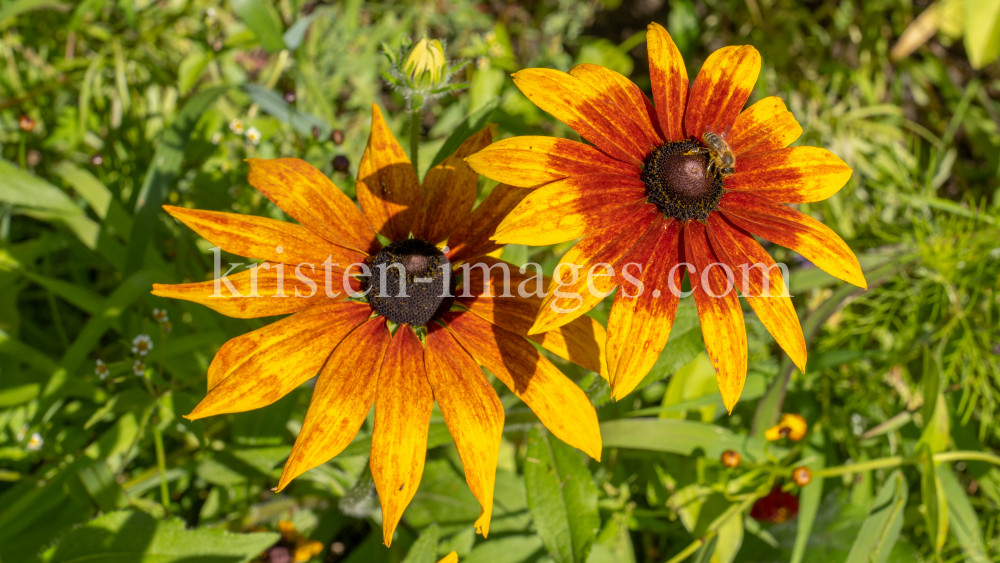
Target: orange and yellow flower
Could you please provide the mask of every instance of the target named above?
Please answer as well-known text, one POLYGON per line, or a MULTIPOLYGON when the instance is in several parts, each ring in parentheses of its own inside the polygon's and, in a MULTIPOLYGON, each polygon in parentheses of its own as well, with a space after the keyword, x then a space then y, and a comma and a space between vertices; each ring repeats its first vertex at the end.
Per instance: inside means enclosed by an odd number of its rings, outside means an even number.
POLYGON ((769 428, 765 432, 765 438, 770 441, 775 441, 786 437, 794 441, 800 441, 805 435, 808 428, 807 422, 801 415, 790 413, 784 413, 781 418, 778 424, 769 428))
POLYGON ((492 128, 479 131, 443 162, 428 171, 422 185, 405 153, 385 123, 377 106, 373 106, 372 131, 360 165, 356 187, 361 210, 319 170, 298 159, 250 160, 249 182, 300 224, 253 216, 167 207, 169 213, 225 252, 265 260, 271 268, 257 268, 227 278, 239 295, 249 295, 255 275, 258 298, 239 297, 217 282, 154 286, 154 294, 201 303, 231 317, 250 318, 292 313, 286 318, 225 343, 208 368, 208 396, 186 417, 192 420, 268 406, 319 373, 307 414, 276 489, 283 490, 294 478, 336 456, 353 440, 373 404, 375 408, 370 464, 381 505, 386 546, 418 486, 423 470, 430 417, 436 401, 458 450, 469 487, 482 505, 476 529, 488 535, 497 459, 505 416, 500 400, 480 366, 486 368, 528 406, 554 435, 598 460, 602 449, 597 416, 585 393, 536 350, 532 340, 553 353, 606 376, 603 326, 585 318, 540 335, 526 336, 542 298, 501 297, 503 282, 493 277, 500 261, 487 255, 501 248, 489 238, 505 214, 520 202, 523 190, 499 184, 479 206, 475 206, 478 176, 463 160, 492 142, 492 128), (349 264, 384 265, 387 275, 370 277, 389 286, 406 273, 406 298, 374 286, 366 299, 358 297, 370 279, 340 275, 349 264), (465 278, 455 281, 461 264, 471 265, 465 278), (428 280, 435 291, 425 290, 415 279, 428 280), (454 301, 439 290, 454 288, 454 301), (225 297, 212 297, 218 284, 225 297), (337 276, 326 276, 323 263, 337 276))
POLYGON ((533 191, 498 225, 495 241, 543 246, 583 238, 564 255, 556 273, 578 266, 580 274, 558 294, 550 290, 530 332, 545 332, 581 316, 624 282, 620 267, 632 263, 641 266, 641 295, 618 290, 608 322, 608 366, 613 396, 618 400, 633 390, 650 370, 667 341, 677 306, 684 269, 688 271, 707 349, 716 371, 725 406, 731 412, 743 389, 747 368, 747 341, 741 306, 733 287, 741 288, 757 316, 801 370, 806 366, 806 347, 798 318, 789 296, 764 297, 762 268, 739 269, 745 263, 769 268, 769 287, 784 289, 784 280, 770 255, 753 239, 755 235, 791 249, 838 278, 861 287, 867 286, 854 253, 829 227, 786 205, 824 200, 844 186, 853 172, 842 160, 823 148, 789 146, 803 131, 781 100, 770 96, 743 110, 760 71, 760 55, 752 46, 728 46, 709 55, 691 89, 683 59, 666 30, 654 23, 648 27, 647 40, 654 105, 628 78, 598 65, 581 64, 568 73, 547 69, 527 69, 514 74, 515 84, 532 102, 578 132, 590 145, 561 138, 517 137, 497 142, 467 159, 473 169, 490 178, 533 191), (705 133, 720 135, 735 159, 734 171, 714 161, 723 151, 708 151, 705 133), (604 263, 616 269, 610 277, 585 275, 604 263))

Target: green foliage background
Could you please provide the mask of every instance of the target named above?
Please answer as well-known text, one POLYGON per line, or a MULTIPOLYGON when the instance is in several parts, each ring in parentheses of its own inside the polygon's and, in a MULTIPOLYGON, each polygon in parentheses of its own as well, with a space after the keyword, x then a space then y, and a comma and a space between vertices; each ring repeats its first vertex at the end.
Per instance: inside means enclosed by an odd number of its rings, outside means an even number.
MULTIPOLYGON (((692 561, 997 561, 1000 550, 1000 471, 997 467, 1000 358, 1000 154, 1000 1, 948 0, 930 9, 924 0, 817 1, 757 0, 442 2, 123 0, 4 0, 0 10, 0 561, 232 562, 254 560, 277 541, 277 522, 284 518, 325 547, 315 561, 432 561, 454 549, 463 561, 664 561, 689 555, 692 561), (211 279, 210 245, 160 211, 160 203, 288 218, 246 184, 246 157, 301 156, 328 174, 348 195, 368 133, 371 102, 380 104, 400 140, 409 136, 404 100, 381 80, 381 44, 398 45, 401 36, 445 38, 451 58, 466 59, 467 90, 433 102, 423 116, 422 168, 469 114, 490 115, 501 135, 576 135, 523 98, 508 76, 519 68, 599 63, 624 73, 649 92, 644 30, 650 20, 668 27, 694 75, 709 52, 728 44, 754 44, 765 64, 751 100, 780 95, 806 130, 799 144, 826 146, 856 171, 848 186, 827 201, 799 206, 835 229, 857 251, 871 288, 865 293, 842 284, 780 247, 768 248, 777 260, 792 264, 791 289, 811 345, 807 373, 795 371, 749 310, 750 373, 743 397, 730 417, 722 407, 691 302, 682 304, 667 348, 643 386, 614 404, 600 378, 564 362, 556 363, 593 397, 606 446, 602 463, 591 462, 546 433, 529 410, 499 386, 507 414, 490 539, 476 538, 471 524, 479 513, 440 415, 434 414, 426 473, 390 550, 381 546, 380 515, 367 464, 371 420, 344 454, 301 477, 282 495, 270 493, 309 403, 308 384, 267 409, 191 423, 181 418, 203 397, 207 366, 221 343, 270 321, 227 319, 198 305, 154 298, 150 284, 211 279), (751 519, 748 508, 775 483, 800 496, 798 518, 774 524, 751 519), (800 413, 811 425, 805 441, 766 446, 760 436, 783 412, 800 413), (889 52, 917 16, 932 9, 946 14, 906 58, 889 52), (788 480, 789 468, 803 464, 828 474, 800 490, 788 480), (136 377, 131 340, 150 334, 154 348, 136 377), (727 471, 718 460, 726 448, 743 452, 743 467, 727 471), (259 145, 230 129, 233 119, 260 132, 259 145), (154 320, 153 309, 166 309, 172 330, 154 320), (332 158, 348 158, 348 172, 334 171, 332 158), (97 359, 111 370, 105 381, 95 374, 97 359), (30 133, 18 127, 22 115, 35 121, 30 133), (845 463, 868 469, 850 474, 845 463)), ((553 267, 569 244, 547 248, 507 247, 504 259, 553 267)), ((605 305, 592 314, 605 321, 605 305)))

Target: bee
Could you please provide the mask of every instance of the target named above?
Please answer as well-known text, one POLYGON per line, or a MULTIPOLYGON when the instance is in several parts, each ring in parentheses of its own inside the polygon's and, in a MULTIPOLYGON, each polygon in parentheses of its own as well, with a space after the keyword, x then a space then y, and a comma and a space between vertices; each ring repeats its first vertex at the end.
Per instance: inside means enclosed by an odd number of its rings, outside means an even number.
POLYGON ((728 177, 733 175, 735 171, 735 156, 731 149, 721 135, 711 132, 706 132, 703 136, 703 141, 706 147, 700 148, 690 152, 693 154, 709 154, 709 163, 706 170, 706 174, 714 170, 723 177, 728 177))

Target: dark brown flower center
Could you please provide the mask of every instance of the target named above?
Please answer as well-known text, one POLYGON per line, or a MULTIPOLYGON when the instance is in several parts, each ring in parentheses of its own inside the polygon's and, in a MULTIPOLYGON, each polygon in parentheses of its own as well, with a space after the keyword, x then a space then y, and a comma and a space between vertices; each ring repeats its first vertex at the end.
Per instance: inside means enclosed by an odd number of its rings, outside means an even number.
POLYGON ((372 273, 365 281, 362 290, 367 290, 368 301, 377 313, 396 323, 422 327, 451 307, 454 284, 450 262, 439 249, 429 242, 418 239, 406 239, 389 244, 367 261, 372 273))
POLYGON ((674 142, 662 145, 649 154, 644 161, 642 179, 646 187, 646 194, 649 202, 655 204, 664 215, 682 220, 705 220, 711 211, 716 209, 723 194, 723 178, 716 170, 708 171, 709 157, 702 144, 692 139, 674 142))

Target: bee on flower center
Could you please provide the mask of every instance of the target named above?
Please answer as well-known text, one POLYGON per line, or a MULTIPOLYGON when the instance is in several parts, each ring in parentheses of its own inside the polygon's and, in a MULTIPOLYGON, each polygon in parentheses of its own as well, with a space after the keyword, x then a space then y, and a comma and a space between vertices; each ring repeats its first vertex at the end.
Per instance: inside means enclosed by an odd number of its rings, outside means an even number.
POLYGON ((706 152, 709 156, 709 164, 706 170, 706 174, 715 172, 724 178, 734 175, 735 169, 735 156, 732 150, 721 135, 711 132, 706 132, 703 136, 703 140, 705 147, 698 150, 698 152, 706 152))

